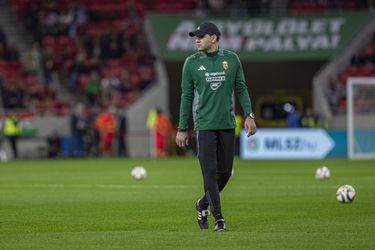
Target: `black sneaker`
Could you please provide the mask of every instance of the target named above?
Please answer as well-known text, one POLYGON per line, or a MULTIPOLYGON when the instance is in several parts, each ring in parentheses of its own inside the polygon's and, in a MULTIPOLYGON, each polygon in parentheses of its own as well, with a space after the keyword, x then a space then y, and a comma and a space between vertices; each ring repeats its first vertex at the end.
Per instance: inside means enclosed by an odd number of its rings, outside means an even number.
POLYGON ((225 219, 220 219, 216 221, 215 224, 215 228, 214 230, 218 232, 221 232, 226 230, 226 226, 224 220, 225 219))
POLYGON ((195 204, 196 209, 198 213, 198 224, 201 230, 202 229, 208 229, 208 215, 210 214, 208 209, 205 210, 203 209, 199 206, 199 201, 201 200, 198 200, 195 204))

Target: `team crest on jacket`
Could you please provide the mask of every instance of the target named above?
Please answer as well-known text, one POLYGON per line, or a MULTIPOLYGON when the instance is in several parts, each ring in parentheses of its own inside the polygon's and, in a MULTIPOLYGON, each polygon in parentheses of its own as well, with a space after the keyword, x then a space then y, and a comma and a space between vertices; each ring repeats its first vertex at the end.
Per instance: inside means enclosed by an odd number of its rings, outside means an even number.
POLYGON ((223 61, 222 64, 224 69, 227 70, 229 66, 227 61, 223 61))

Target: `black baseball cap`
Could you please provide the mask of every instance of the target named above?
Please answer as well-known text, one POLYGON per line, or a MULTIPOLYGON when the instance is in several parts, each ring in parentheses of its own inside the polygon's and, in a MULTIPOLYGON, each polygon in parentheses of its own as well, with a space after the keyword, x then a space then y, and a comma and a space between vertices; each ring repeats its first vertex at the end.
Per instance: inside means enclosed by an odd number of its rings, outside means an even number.
POLYGON ((197 27, 195 31, 189 32, 189 36, 194 37, 194 36, 199 37, 201 37, 207 34, 211 35, 215 35, 220 36, 221 34, 220 30, 218 28, 214 23, 210 22, 203 22, 197 27))

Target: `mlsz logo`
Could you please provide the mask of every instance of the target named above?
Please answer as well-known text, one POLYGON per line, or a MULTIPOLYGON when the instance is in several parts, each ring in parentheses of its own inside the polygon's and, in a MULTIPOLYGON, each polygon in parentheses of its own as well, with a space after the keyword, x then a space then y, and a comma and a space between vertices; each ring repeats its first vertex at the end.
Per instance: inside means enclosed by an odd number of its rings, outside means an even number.
POLYGON ((206 69, 202 64, 198 69, 198 71, 201 71, 206 70, 206 69))
POLYGON ((259 148, 259 143, 255 138, 251 138, 248 140, 247 147, 248 147, 250 151, 257 151, 259 148))

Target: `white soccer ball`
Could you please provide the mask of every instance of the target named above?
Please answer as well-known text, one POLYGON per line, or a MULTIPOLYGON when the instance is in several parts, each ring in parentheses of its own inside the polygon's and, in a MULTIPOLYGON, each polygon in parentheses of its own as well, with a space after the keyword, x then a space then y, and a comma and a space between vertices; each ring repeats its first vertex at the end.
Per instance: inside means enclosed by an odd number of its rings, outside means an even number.
POLYGON ((137 180, 141 180, 145 178, 146 178, 147 174, 147 172, 145 168, 141 166, 137 166, 133 168, 131 172, 131 176, 135 179, 137 180))
POLYGON ((330 176, 330 171, 327 166, 323 166, 317 169, 315 174, 315 178, 319 180, 324 180, 329 179, 331 175, 330 176))
POLYGON ((344 203, 349 203, 353 202, 354 199, 356 195, 356 192, 354 188, 350 185, 344 185, 340 187, 339 187, 336 193, 336 197, 339 202, 344 203))

